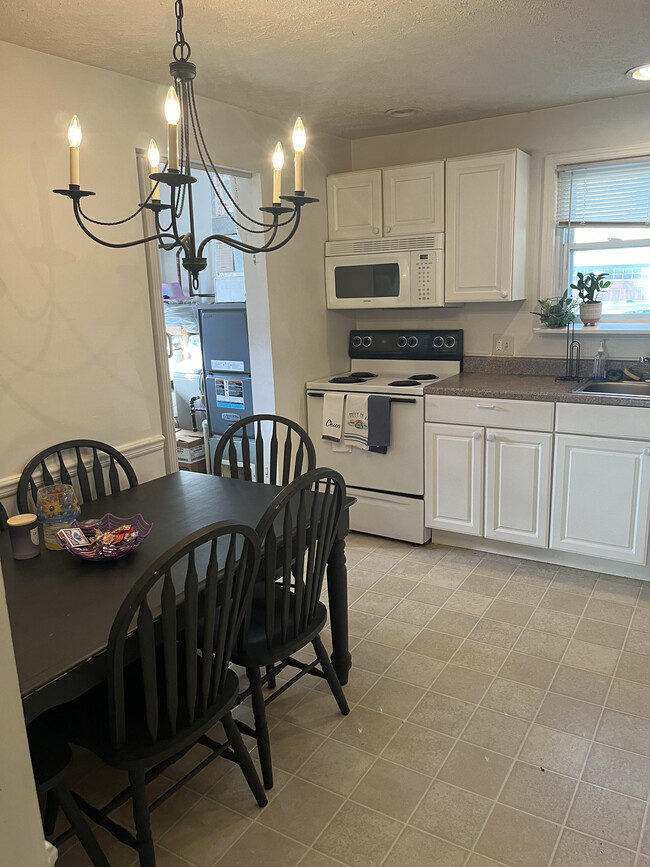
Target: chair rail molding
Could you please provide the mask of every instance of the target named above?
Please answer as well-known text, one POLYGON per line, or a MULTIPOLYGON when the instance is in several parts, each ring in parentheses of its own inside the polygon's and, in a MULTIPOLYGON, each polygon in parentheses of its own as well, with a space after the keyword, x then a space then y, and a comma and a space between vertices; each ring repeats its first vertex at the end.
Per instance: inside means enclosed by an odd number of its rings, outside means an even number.
MULTIPOLYGON (((163 451, 165 446, 165 439, 163 435, 159 434, 154 436, 116 446, 118 450, 132 463, 140 481, 145 481, 145 478, 140 478, 138 464, 139 460, 149 455, 163 451)), ((0 478, 0 500, 11 500, 9 514, 13 514, 15 510, 15 502, 18 483, 20 478, 20 474, 0 478)), ((66 464, 72 477, 76 476, 75 466, 66 464)), ((102 466, 106 467, 109 463, 108 456, 100 457, 102 466)), ((92 469, 91 460, 84 461, 88 471, 92 469)))

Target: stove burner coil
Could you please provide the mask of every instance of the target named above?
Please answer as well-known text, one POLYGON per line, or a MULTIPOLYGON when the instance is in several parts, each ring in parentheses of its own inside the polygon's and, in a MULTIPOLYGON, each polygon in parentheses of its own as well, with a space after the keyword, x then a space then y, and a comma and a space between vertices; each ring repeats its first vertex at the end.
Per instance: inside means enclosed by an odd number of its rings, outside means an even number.
POLYGON ((419 381, 411 379, 406 380, 398 380, 388 383, 389 386, 416 386, 421 385, 419 381))
POLYGON ((418 381, 437 380, 438 376, 434 374, 422 374, 418 375, 413 375, 409 377, 409 379, 418 381))
POLYGON ((335 377, 327 381, 331 383, 339 383, 358 384, 366 381, 366 377, 354 376, 341 376, 339 377, 335 377))

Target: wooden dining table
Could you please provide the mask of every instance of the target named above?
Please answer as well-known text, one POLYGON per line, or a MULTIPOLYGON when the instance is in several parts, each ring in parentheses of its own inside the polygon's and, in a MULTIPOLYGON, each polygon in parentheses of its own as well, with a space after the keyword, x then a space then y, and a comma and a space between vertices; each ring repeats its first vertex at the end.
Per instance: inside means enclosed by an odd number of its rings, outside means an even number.
MULTIPOLYGON (((109 633, 115 616, 125 596, 138 578, 163 554, 191 532, 221 520, 232 520, 254 527, 281 489, 275 486, 187 472, 176 472, 83 505, 83 520, 111 513, 124 519, 140 514, 154 526, 138 548, 119 560, 97 562, 87 561, 63 551, 48 551, 42 544, 40 556, 27 560, 14 560, 7 533, 0 533, 0 556, 23 706, 26 723, 52 707, 74 699, 106 678, 106 650, 109 633)), ((345 538, 349 530, 348 509, 344 508, 327 566, 327 582, 332 640, 332 663, 342 685, 347 683, 351 660, 348 644, 347 611, 347 572, 345 562, 345 538)))

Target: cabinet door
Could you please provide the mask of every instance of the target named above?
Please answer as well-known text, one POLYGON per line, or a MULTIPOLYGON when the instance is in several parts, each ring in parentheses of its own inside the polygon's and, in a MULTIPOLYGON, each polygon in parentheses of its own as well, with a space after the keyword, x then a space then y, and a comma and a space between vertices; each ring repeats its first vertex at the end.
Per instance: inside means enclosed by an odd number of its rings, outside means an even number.
POLYGON ((550 510, 551 464, 553 434, 547 433, 527 432, 512 430, 497 430, 487 429, 486 434, 485 514, 485 537, 539 547, 548 547, 548 538, 550 510))
POLYGON ((329 240, 371 239, 381 236, 382 218, 381 187, 381 170, 354 172, 328 176, 327 181, 327 195, 329 240))
POLYGON ((525 244, 525 223, 521 226, 523 204, 517 199, 517 214, 515 214, 516 192, 515 178, 519 151, 513 151, 477 157, 448 160, 446 166, 446 268, 445 299, 449 302, 506 301, 525 296, 513 292, 513 271, 516 251, 518 261, 517 272, 521 271, 519 260, 522 248, 521 231, 523 227, 525 244))
POLYGON ((425 428, 425 517, 427 526, 472 535, 482 535, 483 527, 482 505, 483 501, 483 429, 465 426, 426 423, 425 428))
POLYGON ((384 236, 408 236, 444 232, 444 162, 440 162, 398 167, 383 170, 383 228, 384 236))
POLYGON ((650 496, 650 448, 648 442, 557 434, 556 438, 551 537, 552 548, 623 562, 645 564, 647 552, 650 496))

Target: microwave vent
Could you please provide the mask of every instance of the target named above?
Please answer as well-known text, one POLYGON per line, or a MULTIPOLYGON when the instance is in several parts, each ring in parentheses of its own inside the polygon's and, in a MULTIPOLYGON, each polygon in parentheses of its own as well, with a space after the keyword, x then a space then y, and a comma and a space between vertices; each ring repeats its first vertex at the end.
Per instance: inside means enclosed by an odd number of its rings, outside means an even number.
POLYGON ((369 240, 357 240, 326 242, 325 256, 361 254, 387 252, 403 252, 423 250, 444 249, 444 233, 438 233, 429 235, 398 238, 384 238, 369 240))

